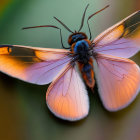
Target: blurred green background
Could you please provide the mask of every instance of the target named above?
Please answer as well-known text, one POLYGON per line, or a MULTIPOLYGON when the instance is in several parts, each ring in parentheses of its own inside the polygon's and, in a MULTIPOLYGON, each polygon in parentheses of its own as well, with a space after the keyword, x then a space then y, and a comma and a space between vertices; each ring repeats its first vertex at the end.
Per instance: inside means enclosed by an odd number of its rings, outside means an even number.
MULTIPOLYGON (((58 119, 51 114, 46 105, 45 96, 48 85, 42 86, 38 86, 26 83, 16 79, 12 78, 0 73, 0 140, 54 140, 58 139, 63 140, 140 140, 140 96, 138 96, 134 102, 130 106, 123 110, 115 113, 110 113, 104 109, 98 96, 97 88, 96 86, 94 94, 89 91, 90 101, 90 111, 88 117, 81 121, 75 122, 68 122, 58 119)), ((64 42, 66 47, 69 33, 57 22, 52 18, 55 16, 61 19, 70 29, 74 30, 79 28, 82 16, 85 6, 89 3, 90 5, 87 12, 86 17, 110 3, 110 6, 107 10, 95 16, 90 22, 93 38, 109 27, 135 11, 140 9, 140 0, 64 0, 0 0, 0 44, 13 44, 54 48, 61 48, 59 32, 57 30, 50 28, 45 28, 26 30, 21 30, 22 27, 38 25, 52 24, 62 28, 64 42)), ((140 65, 140 52, 132 59, 140 65)), ((87 33, 87 25, 85 24, 83 31, 87 33)))

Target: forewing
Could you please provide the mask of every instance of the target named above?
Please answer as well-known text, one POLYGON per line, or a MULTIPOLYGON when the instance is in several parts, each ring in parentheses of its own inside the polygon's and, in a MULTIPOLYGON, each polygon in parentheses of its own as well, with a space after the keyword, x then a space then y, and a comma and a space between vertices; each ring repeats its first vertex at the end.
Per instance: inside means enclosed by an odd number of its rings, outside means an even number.
POLYGON ((25 81, 28 82, 41 85, 50 83, 58 73, 66 64, 70 62, 71 58, 68 56, 69 52, 70 51, 55 49, 40 48, 24 46, 16 45, 0 45, 0 71, 9 75, 25 81))
POLYGON ((140 11, 138 11, 134 13, 121 21, 108 29, 104 31, 104 32, 97 36, 93 42, 94 44, 95 42, 95 47, 93 48, 95 52, 112 55, 114 56, 128 58, 132 56, 137 53, 140 49, 140 11))
POLYGON ((124 59, 107 55, 99 54, 98 54, 96 58, 97 65, 97 69, 95 70, 96 74, 96 78, 97 80, 99 93, 104 106, 105 106, 106 109, 110 111, 116 111, 126 107, 127 106, 133 101, 139 92, 140 86, 140 70, 138 66, 133 61, 126 59, 124 59))
POLYGON ((83 118, 86 116, 87 116, 89 109, 89 101, 86 89, 84 84, 79 75, 76 71, 74 67, 70 65, 68 65, 61 71, 60 76, 56 78, 56 79, 50 86, 46 94, 46 102, 50 110, 57 116, 63 119, 71 121, 78 120, 83 118))

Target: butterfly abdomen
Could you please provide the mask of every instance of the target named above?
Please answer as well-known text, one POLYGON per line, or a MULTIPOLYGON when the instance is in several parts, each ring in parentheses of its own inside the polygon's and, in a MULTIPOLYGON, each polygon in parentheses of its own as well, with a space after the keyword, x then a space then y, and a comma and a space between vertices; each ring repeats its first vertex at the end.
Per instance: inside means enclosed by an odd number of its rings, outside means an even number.
POLYGON ((78 62, 79 69, 81 72, 82 76, 86 83, 90 88, 93 88, 95 83, 94 76, 93 65, 93 61, 91 57, 88 62, 88 63, 85 64, 78 62))
POLYGON ((68 41, 71 46, 71 50, 78 63, 79 69, 80 70, 84 80, 85 80, 86 84, 91 88, 93 88, 95 82, 94 79, 93 65, 93 61, 91 57, 90 48, 90 41, 87 39, 85 34, 83 33, 77 33, 79 34, 75 34, 71 36, 70 37, 69 41, 68 41))

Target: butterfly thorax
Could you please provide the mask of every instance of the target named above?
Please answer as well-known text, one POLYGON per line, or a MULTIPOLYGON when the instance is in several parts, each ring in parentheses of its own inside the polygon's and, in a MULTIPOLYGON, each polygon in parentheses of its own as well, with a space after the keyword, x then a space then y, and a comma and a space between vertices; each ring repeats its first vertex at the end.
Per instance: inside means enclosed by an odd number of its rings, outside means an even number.
POLYGON ((87 38, 86 34, 85 34, 81 32, 77 33, 75 33, 71 35, 70 36, 68 40, 69 45, 71 45, 71 50, 74 56, 75 57, 76 57, 78 62, 85 64, 88 63, 89 60, 91 55, 89 54, 91 54, 90 51, 90 42, 87 38))
POLYGON ((77 60, 79 68, 85 81, 88 86, 92 88, 94 85, 94 78, 93 65, 93 61, 91 57, 92 57, 91 54, 91 45, 90 47, 91 42, 87 39, 87 36, 83 33, 76 33, 72 34, 69 38, 68 42, 71 46, 71 50, 73 54, 73 57, 77 60))

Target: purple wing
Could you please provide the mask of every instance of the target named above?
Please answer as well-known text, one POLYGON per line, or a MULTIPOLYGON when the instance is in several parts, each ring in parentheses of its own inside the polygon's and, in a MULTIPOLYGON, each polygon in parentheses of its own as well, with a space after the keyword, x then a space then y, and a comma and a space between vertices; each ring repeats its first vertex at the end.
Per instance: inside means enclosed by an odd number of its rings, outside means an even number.
POLYGON ((49 108, 54 114, 60 118, 71 121, 78 120, 79 120, 87 116, 89 109, 89 104, 88 95, 85 86, 78 73, 76 72, 75 67, 71 66, 73 65, 68 64, 60 73, 60 74, 51 84, 46 94, 46 102, 49 108))
POLYGON ((24 46, 14 45, 1 45, 0 48, 0 71, 9 75, 13 77, 15 77, 24 81, 32 83, 41 85, 50 83, 56 76, 64 66, 68 64, 71 60, 71 57, 69 57, 69 51, 68 51, 61 49, 54 49, 40 48, 24 46))
POLYGON ((96 70, 95 68, 96 77, 98 85, 99 93, 104 106, 105 106, 106 109, 110 111, 116 111, 126 107, 127 106, 133 101, 139 92, 140 88, 140 68, 132 61, 128 59, 123 58, 115 57, 108 55, 99 54, 96 56, 97 68, 96 70))
POLYGON ((138 11, 134 13, 126 18, 115 25, 106 30, 98 36, 93 41, 94 44, 95 42, 95 46, 93 49, 95 52, 112 55, 114 56, 128 58, 132 56, 137 53, 140 49, 140 11, 138 11))

